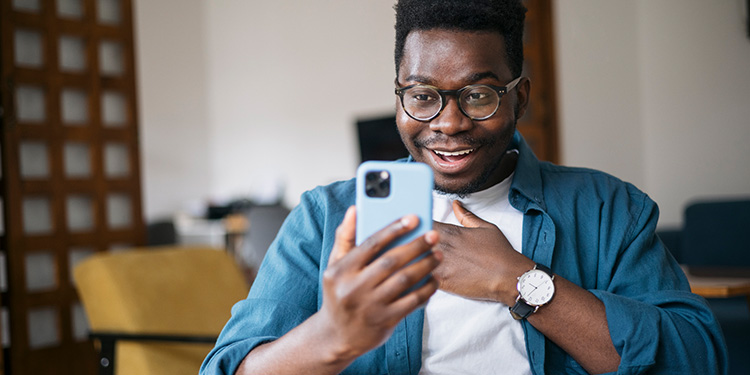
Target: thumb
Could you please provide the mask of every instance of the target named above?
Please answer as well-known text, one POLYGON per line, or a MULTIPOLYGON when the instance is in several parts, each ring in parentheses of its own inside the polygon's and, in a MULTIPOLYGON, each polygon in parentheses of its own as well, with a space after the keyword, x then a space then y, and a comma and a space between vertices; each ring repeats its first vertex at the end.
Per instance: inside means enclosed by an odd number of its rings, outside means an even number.
POLYGON ((330 255, 328 264, 331 265, 345 256, 355 247, 356 227, 356 210, 354 206, 350 206, 346 212, 343 221, 336 230, 334 245, 330 255))
POLYGON ((474 228, 491 226, 493 225, 489 223, 480 218, 470 211, 465 208, 459 201, 455 200, 452 203, 452 207, 454 214, 458 221, 461 225, 467 228, 474 228))

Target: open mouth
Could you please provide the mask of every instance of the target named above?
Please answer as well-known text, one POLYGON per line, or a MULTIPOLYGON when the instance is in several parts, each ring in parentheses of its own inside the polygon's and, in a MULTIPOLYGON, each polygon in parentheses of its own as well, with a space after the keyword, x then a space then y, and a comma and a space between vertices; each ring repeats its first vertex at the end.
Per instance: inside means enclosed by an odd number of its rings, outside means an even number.
POLYGON ((467 149, 455 151, 448 151, 432 150, 433 153, 440 159, 445 162, 450 163, 455 163, 460 161, 468 157, 472 153, 477 149, 473 148, 471 149, 467 149))

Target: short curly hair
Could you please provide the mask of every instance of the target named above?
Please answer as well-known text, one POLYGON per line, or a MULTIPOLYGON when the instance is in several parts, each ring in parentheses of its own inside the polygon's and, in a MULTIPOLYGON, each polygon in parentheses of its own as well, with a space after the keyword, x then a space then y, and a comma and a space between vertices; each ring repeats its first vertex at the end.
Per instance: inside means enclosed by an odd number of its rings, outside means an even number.
POLYGON ((409 33, 414 30, 442 29, 464 31, 497 31, 505 38, 506 55, 510 70, 514 77, 520 76, 523 68, 523 33, 526 8, 519 0, 400 0, 394 6, 396 13, 395 69, 398 76, 401 61, 403 57, 405 41, 409 33))

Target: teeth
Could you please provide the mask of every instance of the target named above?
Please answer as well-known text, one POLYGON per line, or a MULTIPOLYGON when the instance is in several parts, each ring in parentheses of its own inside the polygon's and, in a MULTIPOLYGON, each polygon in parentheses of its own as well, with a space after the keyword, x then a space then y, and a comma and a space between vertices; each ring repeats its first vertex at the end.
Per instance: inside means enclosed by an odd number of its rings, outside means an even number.
POLYGON ((444 151, 432 150, 437 154, 443 156, 457 156, 466 155, 474 151, 474 149, 469 149, 465 150, 462 150, 454 152, 450 152, 444 151))

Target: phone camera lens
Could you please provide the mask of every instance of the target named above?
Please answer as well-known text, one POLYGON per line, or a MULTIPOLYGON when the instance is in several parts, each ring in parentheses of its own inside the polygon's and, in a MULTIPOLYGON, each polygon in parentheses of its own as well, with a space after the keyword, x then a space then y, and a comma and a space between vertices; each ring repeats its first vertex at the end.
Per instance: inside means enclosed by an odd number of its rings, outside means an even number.
POLYGON ((383 170, 371 171, 365 174, 365 192, 368 197, 383 198, 390 195, 390 172, 383 170))

